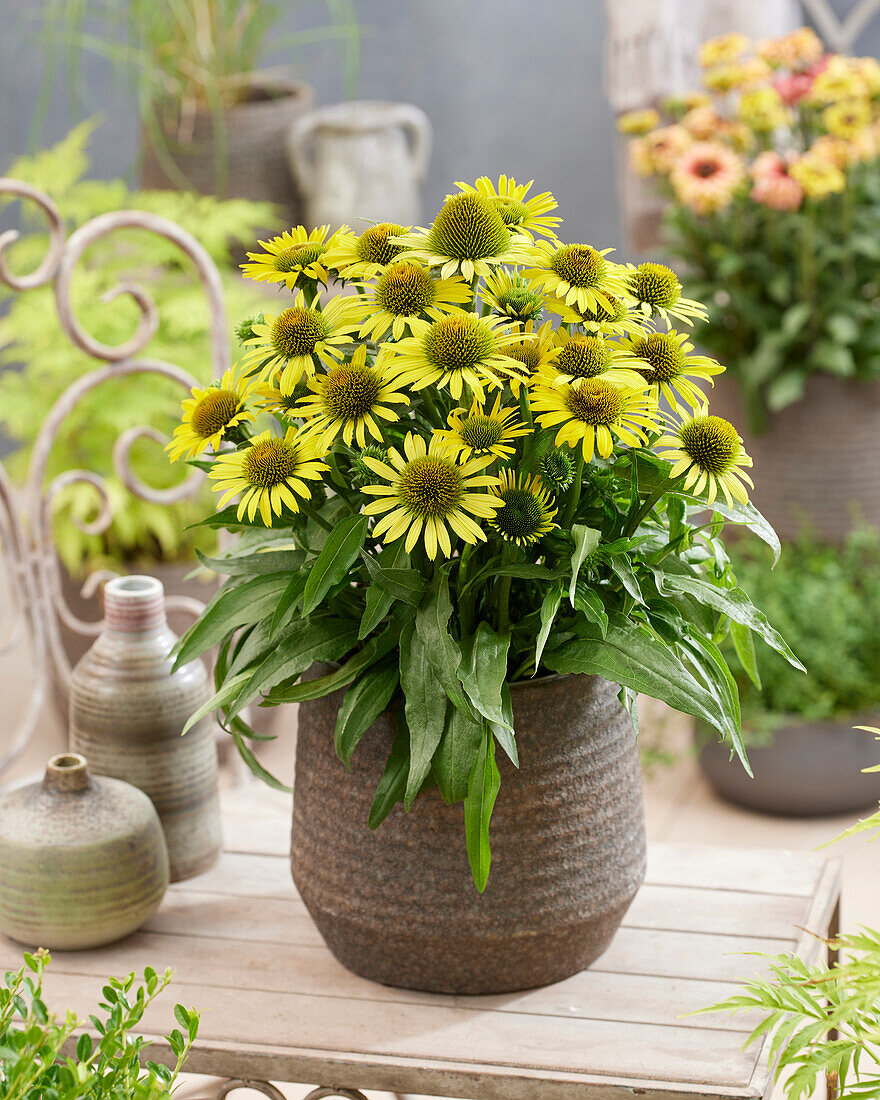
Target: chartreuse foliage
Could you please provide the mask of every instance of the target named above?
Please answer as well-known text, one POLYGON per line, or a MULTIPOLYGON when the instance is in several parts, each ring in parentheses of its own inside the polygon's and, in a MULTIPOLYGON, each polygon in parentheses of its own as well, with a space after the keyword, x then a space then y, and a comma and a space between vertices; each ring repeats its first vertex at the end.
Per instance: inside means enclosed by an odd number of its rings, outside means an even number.
POLYGON ((336 752, 346 766, 375 718, 390 707, 398 729, 368 820, 376 828, 398 802, 406 810, 430 786, 449 804, 460 803, 475 884, 484 890, 490 870, 490 819, 506 767, 519 767, 511 683, 553 673, 599 674, 621 685, 621 700, 633 713, 636 693, 645 692, 709 723, 744 760, 736 686, 719 646, 732 623, 744 652, 754 634, 800 668, 788 645, 736 584, 720 536, 725 521, 746 526, 779 552, 775 534, 747 499, 749 460, 733 427, 708 413, 697 385, 722 369, 667 329, 670 316, 686 324, 702 307, 683 299, 675 276, 665 283, 662 312, 638 296, 635 270, 584 244, 562 245, 553 234, 553 200, 503 177, 496 187, 484 179, 452 196, 430 231, 376 225, 357 238, 345 228, 329 240, 277 240, 251 264, 263 274, 274 264, 286 275, 281 310, 244 326, 244 352, 237 379, 223 379, 188 401, 172 447, 206 470, 221 494, 218 513, 203 522, 240 536, 225 556, 201 560, 227 581, 176 650, 179 664, 217 646, 216 694, 190 722, 215 708, 250 766, 273 784, 256 759, 242 710, 260 698, 265 706, 304 701, 344 688, 335 731, 336 752), (321 302, 316 272, 319 264, 357 291, 321 302), (301 678, 315 661, 330 666, 317 680, 301 678), (210 458, 218 430, 226 440, 210 458))
POLYGON ((173 1069, 146 1059, 142 1068, 141 1060, 149 1045, 143 1038, 131 1034, 141 1020, 148 1005, 168 986, 172 976, 170 970, 161 975, 148 966, 139 984, 133 972, 124 979, 110 978, 102 990, 101 1015, 91 1015, 87 1024, 69 1010, 62 1021, 50 1016, 42 992, 43 971, 51 959, 45 951, 25 955, 21 970, 7 972, 0 986, 0 1095, 6 1100, 170 1100, 174 1085, 198 1032, 200 1014, 179 1004, 173 1010, 178 1026, 166 1038, 177 1061, 173 1069))

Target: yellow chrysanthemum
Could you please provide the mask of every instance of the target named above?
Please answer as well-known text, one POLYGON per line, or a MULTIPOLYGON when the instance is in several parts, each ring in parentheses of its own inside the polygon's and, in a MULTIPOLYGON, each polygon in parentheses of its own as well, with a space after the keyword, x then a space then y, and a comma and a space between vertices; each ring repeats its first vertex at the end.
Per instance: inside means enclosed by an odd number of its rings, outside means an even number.
POLYGON ((511 232, 525 234, 532 239, 537 234, 555 238, 555 231, 563 219, 555 216, 548 217, 549 212, 557 208, 558 204, 551 192, 543 192, 528 198, 528 193, 534 181, 524 184, 517 184, 514 178, 501 174, 496 185, 486 176, 480 177, 473 186, 458 180, 455 185, 463 192, 476 192, 488 200, 501 216, 504 223, 511 232))
POLYGON ((493 494, 497 495, 504 506, 489 521, 489 525, 502 539, 523 548, 538 541, 557 526, 553 521, 557 511, 552 504, 552 498, 539 477, 516 474, 513 470, 505 469, 499 473, 497 483, 492 489, 493 494))
POLYGON ((408 433, 404 441, 404 455, 394 448, 389 448, 387 463, 363 453, 362 462, 388 483, 364 486, 362 492, 379 498, 363 508, 366 515, 384 514, 373 530, 374 537, 390 542, 406 536, 405 549, 410 552, 422 536, 428 557, 434 561, 439 547, 447 557, 451 555, 450 530, 471 545, 487 538, 474 519, 490 519, 503 502, 488 493, 475 491, 495 484, 496 478, 479 473, 494 460, 491 455, 475 458, 460 465, 450 454, 447 444, 435 433, 428 448, 420 435, 408 433))
POLYGON ((426 268, 407 258, 387 266, 368 293, 369 315, 360 332, 361 338, 368 337, 374 341, 380 341, 390 327, 394 340, 400 340, 412 327, 412 322, 425 317, 438 320, 461 304, 471 301, 473 296, 469 285, 459 278, 435 279, 426 268))
POLYGON ((455 401, 460 399, 465 386, 469 387, 474 397, 484 400, 484 384, 500 389, 503 377, 510 373, 509 361, 506 356, 508 345, 522 339, 522 334, 511 335, 497 329, 503 322, 500 318, 482 317, 457 309, 432 324, 415 319, 411 324, 413 335, 396 343, 383 345, 386 353, 394 358, 400 381, 417 391, 434 384, 439 388, 448 388, 455 401))
POLYGON ((642 309, 645 316, 649 318, 656 312, 669 325, 671 316, 687 324, 692 324, 694 319, 706 321, 707 309, 699 302, 683 297, 683 288, 675 272, 663 264, 652 262, 646 262, 635 267, 627 265, 629 275, 628 288, 629 292, 642 309))
POLYGON ((503 354, 507 360, 504 372, 506 380, 514 395, 518 396, 522 385, 528 385, 547 369, 559 353, 559 348, 555 342, 551 322, 547 321, 536 330, 532 321, 526 324, 522 333, 504 347, 503 354))
POLYGON ((824 109, 822 119, 826 129, 830 134, 848 140, 856 138, 868 127, 872 119, 871 107, 868 101, 863 99, 854 99, 833 104, 824 109))
POLYGON ((436 430, 436 436, 447 443, 451 452, 457 457, 473 457, 487 455, 502 459, 515 453, 515 446, 510 444, 517 438, 529 434, 532 429, 517 420, 518 408, 500 408, 501 395, 498 394, 491 409, 484 407, 483 403, 474 401, 469 409, 458 408, 452 411, 448 418, 449 430, 436 430))
POLYGON ((335 296, 321 308, 306 306, 304 296, 301 290, 292 305, 276 316, 267 314, 263 323, 257 323, 252 326, 254 337, 246 341, 245 347, 250 348, 244 362, 251 369, 261 368, 263 381, 280 371, 280 388, 289 392, 304 375, 310 377, 315 373, 317 360, 329 367, 344 354, 341 348, 352 343, 363 317, 363 303, 356 297, 335 296))
POLYGON ((396 382, 380 361, 374 367, 366 364, 366 345, 360 345, 350 360, 332 366, 326 374, 318 375, 308 381, 309 394, 298 401, 295 414, 304 419, 304 431, 321 435, 323 447, 328 447, 340 435, 349 447, 354 437, 360 447, 366 446, 366 432, 380 443, 383 439, 378 421, 397 422, 400 418, 400 412, 387 406, 409 404, 409 396, 395 389, 396 382))
POLYGON ((181 458, 193 458, 202 453, 208 448, 216 449, 236 425, 253 420, 255 412, 248 404, 256 383, 248 378, 236 378, 233 369, 228 369, 217 384, 204 388, 192 387, 191 396, 182 402, 182 422, 175 430, 172 438, 165 448, 171 460, 176 461, 181 458))
POLYGON ((864 97, 868 92, 865 82, 857 66, 852 63, 856 59, 834 56, 825 69, 816 76, 810 88, 807 99, 812 104, 825 105, 864 97))
POLYGON ((686 420, 677 426, 673 434, 663 435, 656 446, 669 448, 658 452, 661 457, 673 463, 670 476, 674 478, 686 473, 684 487, 699 496, 706 490, 709 504, 714 501, 720 489, 729 505, 735 500, 748 503, 747 485, 754 486, 744 468, 752 467, 752 460, 744 451, 741 439, 733 426, 722 418, 712 415, 704 408, 700 414, 686 420))
POLYGON ((676 199, 701 216, 726 208, 730 203, 745 174, 742 159, 730 149, 716 141, 695 144, 684 154, 671 173, 670 179, 676 199))
POLYGON ((531 251, 531 259, 535 265, 524 273, 570 306, 574 305, 580 310, 603 308, 611 310, 610 297, 621 297, 627 292, 627 279, 625 268, 606 259, 611 248, 599 250, 585 244, 560 245, 542 240, 531 251))
POLYGON ((483 301, 490 303, 494 312, 512 322, 522 324, 539 321, 543 310, 555 314, 564 322, 578 322, 580 317, 576 310, 568 306, 553 294, 544 291, 540 285, 519 275, 501 269, 496 271, 486 279, 482 292, 483 301))
POLYGON ((428 265, 441 267, 441 277, 448 278, 459 272, 470 282, 477 276, 486 278, 498 264, 525 264, 529 258, 525 245, 530 244, 530 238, 511 233, 498 209, 482 194, 473 190, 450 196, 436 216, 432 227, 394 238, 399 244, 411 250, 414 258, 428 265))
POLYGON ((798 69, 816 62, 822 56, 824 47, 821 40, 810 27, 802 27, 782 37, 760 41, 756 47, 756 54, 775 68, 798 69))
POLYGON ((554 334, 553 341, 559 352, 551 364, 543 373, 543 380, 557 386, 568 385, 579 386, 583 380, 598 377, 625 388, 637 389, 643 387, 643 378, 635 368, 647 365, 636 358, 633 352, 627 347, 611 345, 601 334, 568 333, 560 329, 554 334))
POLYGON ((218 483, 211 488, 223 494, 217 508, 222 509, 235 497, 241 494, 236 514, 240 520, 246 514, 250 522, 258 512, 264 525, 271 528, 275 514, 281 516, 286 506, 293 513, 299 512, 299 500, 310 500, 311 492, 305 482, 309 480, 320 480, 329 467, 318 459, 315 438, 305 438, 301 431, 291 427, 282 439, 269 430, 254 438, 249 445, 234 452, 220 455, 207 475, 218 483))
POLYGON ((720 64, 733 62, 743 55, 749 47, 751 41, 742 34, 734 33, 726 33, 709 39, 700 46, 699 55, 700 65, 704 68, 710 68, 720 64))
POLYGON ((616 128, 620 133, 633 136, 642 136, 653 130, 660 124, 660 114, 653 108, 635 110, 627 112, 619 116, 616 121, 616 128))
POLYGON ((395 242, 394 238, 408 232, 408 228, 397 224, 384 222, 372 226, 358 236, 347 226, 343 226, 334 236, 332 245, 328 249, 324 258, 325 265, 344 279, 370 279, 381 273, 405 251, 403 246, 395 242))
POLYGON ((640 360, 639 370, 650 387, 648 393, 656 403, 661 395, 675 408, 679 410, 679 397, 694 409, 702 407, 706 400, 706 394, 692 380, 712 384, 712 377, 723 372, 725 368, 716 361, 704 355, 693 355, 694 346, 687 341, 687 336, 673 331, 644 334, 622 341, 621 345, 640 360))
POLYGON ((770 86, 751 90, 743 93, 740 98, 737 110, 739 119, 757 133, 768 133, 791 122, 791 114, 778 91, 770 86))
POLYGON ((326 225, 308 232, 303 226, 298 226, 266 241, 259 242, 264 252, 247 252, 249 262, 239 265, 245 277, 258 281, 281 283, 292 290, 301 276, 327 284, 328 277, 327 267, 324 262, 325 251, 332 242, 325 242, 330 227, 326 225))
POLYGON ((694 139, 682 125, 678 124, 658 128, 641 138, 631 140, 629 150, 631 165, 639 175, 646 177, 656 174, 667 175, 671 172, 678 160, 693 143, 694 139))
POLYGON ((809 198, 822 199, 834 193, 841 193, 845 189, 846 181, 844 174, 838 166, 821 155, 809 151, 794 162, 789 170, 790 176, 796 180, 809 198))
POLYGON ((600 377, 584 380, 577 385, 557 386, 543 383, 532 388, 531 404, 541 425, 548 428, 558 427, 555 443, 575 448, 581 446, 585 461, 590 462, 596 450, 603 459, 611 455, 615 438, 628 445, 638 447, 645 442, 645 432, 656 428, 656 406, 644 389, 625 389, 600 377))

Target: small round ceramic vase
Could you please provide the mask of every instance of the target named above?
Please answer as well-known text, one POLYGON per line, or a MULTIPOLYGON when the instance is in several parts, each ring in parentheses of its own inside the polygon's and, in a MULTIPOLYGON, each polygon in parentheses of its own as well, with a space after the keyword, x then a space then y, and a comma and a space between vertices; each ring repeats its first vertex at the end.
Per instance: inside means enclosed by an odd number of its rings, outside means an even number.
POLYGON ((0 797, 0 930, 24 945, 59 950, 82 950, 112 943, 134 932, 158 909, 169 882, 168 855, 158 815, 149 798, 131 785, 114 779, 91 777, 84 756, 72 753, 51 757, 43 780, 11 791, 0 797))
POLYGON ((168 848, 172 882, 203 872, 215 862, 221 846, 220 812, 217 785, 218 766, 214 723, 209 715, 181 737, 186 720, 211 696, 206 668, 200 660, 187 663, 174 671, 170 652, 178 638, 168 627, 162 582, 145 575, 111 579, 104 588, 105 628, 73 670, 70 686, 70 748, 85 755, 94 774, 111 776, 133 784, 149 796, 158 811, 168 848))

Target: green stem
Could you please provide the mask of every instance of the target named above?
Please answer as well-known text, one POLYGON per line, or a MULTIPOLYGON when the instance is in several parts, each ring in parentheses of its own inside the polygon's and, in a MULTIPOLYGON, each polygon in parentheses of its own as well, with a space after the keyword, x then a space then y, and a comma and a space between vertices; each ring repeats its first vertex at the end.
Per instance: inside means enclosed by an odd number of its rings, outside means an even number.
POLYGON ((444 426, 444 422, 440 414, 433 396, 430 392, 430 387, 427 387, 420 392, 424 406, 435 426, 442 429, 444 426))
POLYGON ((300 506, 304 515, 311 519, 329 533, 333 530, 332 526, 322 517, 318 513, 314 508, 302 502, 300 506))
MULTIPOLYGON (((512 577, 508 575, 499 578, 497 610, 498 628, 499 633, 504 634, 509 628, 509 608, 512 577)), ((511 565, 517 554, 516 548, 512 544, 506 543, 502 551, 501 566, 511 565)))
POLYGON ((572 486, 561 518, 560 525, 564 531, 569 529, 577 509, 581 492, 585 462, 582 448, 578 447, 577 453, 576 467, 572 486))
POLYGON ((673 479, 667 479, 647 497, 641 506, 628 523, 623 536, 628 537, 634 534, 642 520, 648 515, 655 505, 666 493, 669 485, 673 479))

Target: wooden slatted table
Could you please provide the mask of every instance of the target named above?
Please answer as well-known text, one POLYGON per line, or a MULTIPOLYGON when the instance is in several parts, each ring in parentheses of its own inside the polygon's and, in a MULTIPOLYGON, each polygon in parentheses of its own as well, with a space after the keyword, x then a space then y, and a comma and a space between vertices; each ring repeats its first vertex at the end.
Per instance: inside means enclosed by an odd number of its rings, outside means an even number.
MULTIPOLYGON (((201 1033, 186 1069, 220 1076, 491 1100, 578 1100, 759 1098, 770 1095, 766 1050, 741 1047, 750 1027, 746 1019, 721 1015, 681 1017, 731 994, 761 963, 742 952, 796 950, 806 957, 816 957, 823 946, 812 935, 834 932, 840 892, 840 865, 811 854, 653 845, 646 880, 609 951, 590 969, 562 983, 529 992, 477 998, 418 994, 377 985, 350 974, 328 952, 295 892, 287 863, 288 801, 244 789, 227 797, 225 819, 228 846, 214 870, 172 887, 161 910, 140 933, 119 944, 96 951, 56 954, 45 979, 49 1005, 88 1014, 99 998, 104 977, 133 969, 174 967, 176 980, 144 1018, 146 1032, 157 1035, 170 1026, 170 1006, 178 1000, 203 1010, 201 1033)), ((20 948, 0 936, 0 967, 19 966, 20 948)), ((169 1060, 168 1048, 157 1038, 150 1057, 169 1060)))

